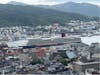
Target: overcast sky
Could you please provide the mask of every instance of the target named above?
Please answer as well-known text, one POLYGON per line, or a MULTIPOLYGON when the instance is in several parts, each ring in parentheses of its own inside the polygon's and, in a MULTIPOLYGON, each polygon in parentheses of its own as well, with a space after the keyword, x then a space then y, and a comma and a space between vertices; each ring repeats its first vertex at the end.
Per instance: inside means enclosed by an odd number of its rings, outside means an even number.
POLYGON ((49 5, 62 3, 65 2, 73 1, 74 2, 85 2, 86 4, 86 2, 98 5, 100 6, 100 0, 0 0, 0 3, 6 3, 10 1, 25 2, 23 3, 32 4, 43 4, 48 5, 49 3, 49 5))

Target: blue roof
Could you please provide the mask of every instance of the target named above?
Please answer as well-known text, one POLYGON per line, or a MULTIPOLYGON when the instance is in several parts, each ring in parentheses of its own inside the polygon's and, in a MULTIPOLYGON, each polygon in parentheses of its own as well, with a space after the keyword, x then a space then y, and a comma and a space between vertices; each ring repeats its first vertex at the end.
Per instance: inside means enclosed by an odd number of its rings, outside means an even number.
POLYGON ((70 51, 66 51, 66 55, 67 53, 68 58, 73 59, 71 58, 76 58, 78 56, 74 53, 76 52, 70 51))

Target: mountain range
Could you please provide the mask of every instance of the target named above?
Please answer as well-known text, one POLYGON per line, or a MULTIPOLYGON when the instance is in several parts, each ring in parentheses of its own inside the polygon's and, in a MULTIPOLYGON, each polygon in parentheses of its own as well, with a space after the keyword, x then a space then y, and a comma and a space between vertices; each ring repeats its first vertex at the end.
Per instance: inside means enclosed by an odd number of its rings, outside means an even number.
POLYGON ((6 4, 16 5, 27 6, 28 4, 20 2, 12 1, 11 1, 6 4))
POLYGON ((62 12, 57 10, 51 9, 47 9, 34 6, 26 5, 22 6, 24 5, 20 5, 4 4, 0 4, 0 26, 11 26, 18 25, 16 26, 20 25, 18 26, 22 25, 26 25, 30 26, 28 25, 32 26, 35 25, 33 26, 38 25, 47 25, 55 23, 59 23, 63 25, 64 24, 67 22, 71 21, 69 20, 74 20, 89 21, 93 21, 91 20, 99 21, 99 17, 92 17, 86 16, 79 14, 74 13, 62 12))
POLYGON ((39 5, 39 7, 41 7, 49 9, 53 9, 65 12, 68 12, 77 13, 89 16, 100 16, 100 6, 95 5, 87 3, 78 3, 72 2, 68 2, 66 3, 60 4, 51 6, 45 5, 39 5))
MULTIPOLYGON (((80 3, 70 2, 66 2, 68 3, 64 3, 50 6, 51 5, 35 5, 38 7, 50 9, 52 9, 65 12, 77 13, 89 16, 94 16, 98 17, 100 13, 100 6, 95 5, 87 3, 80 3)), ((7 4, 20 5, 25 5, 23 6, 27 5, 29 4, 27 4, 13 1, 12 1, 7 4)))

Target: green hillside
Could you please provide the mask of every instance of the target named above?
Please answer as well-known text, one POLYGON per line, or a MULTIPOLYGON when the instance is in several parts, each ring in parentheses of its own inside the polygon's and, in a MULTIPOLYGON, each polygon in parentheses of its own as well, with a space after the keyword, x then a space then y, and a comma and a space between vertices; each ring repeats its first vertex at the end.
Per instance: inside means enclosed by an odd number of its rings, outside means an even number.
POLYGON ((42 24, 40 25, 45 25, 54 23, 58 23, 63 24, 71 20, 75 20, 88 21, 94 20, 98 21, 100 19, 96 18, 90 17, 78 14, 70 13, 66 13, 62 12, 49 9, 45 9, 32 6, 23 6, 4 4, 0 4, 0 26, 7 26, 22 25, 28 25, 33 26, 38 25, 42 24))

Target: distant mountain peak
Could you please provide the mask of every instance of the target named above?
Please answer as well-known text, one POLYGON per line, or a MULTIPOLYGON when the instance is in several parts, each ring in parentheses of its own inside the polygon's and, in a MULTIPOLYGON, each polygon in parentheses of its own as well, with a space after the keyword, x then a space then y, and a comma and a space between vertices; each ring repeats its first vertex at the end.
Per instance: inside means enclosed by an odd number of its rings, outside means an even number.
POLYGON ((71 2, 68 2, 60 4, 50 6, 46 7, 48 6, 39 6, 42 7, 52 9, 64 12, 68 12, 82 14, 88 16, 94 16, 98 17, 99 16, 99 12, 100 6, 94 4, 88 3, 78 3, 70 1, 71 2))
MULTIPOLYGON (((81 2, 76 2, 70 1, 68 2, 63 3, 59 4, 56 4, 59 5, 67 5, 65 4, 72 5, 76 5, 74 4, 81 5, 90 5, 99 6, 97 5, 85 2, 79 3, 81 2)), ((56 5, 55 5, 55 6, 56 6, 56 5)))
POLYGON ((70 1, 65 3, 71 3, 72 4, 76 2, 70 1))
POLYGON ((21 5, 24 6, 28 5, 28 4, 20 2, 12 1, 8 2, 7 4, 17 5, 21 5))

